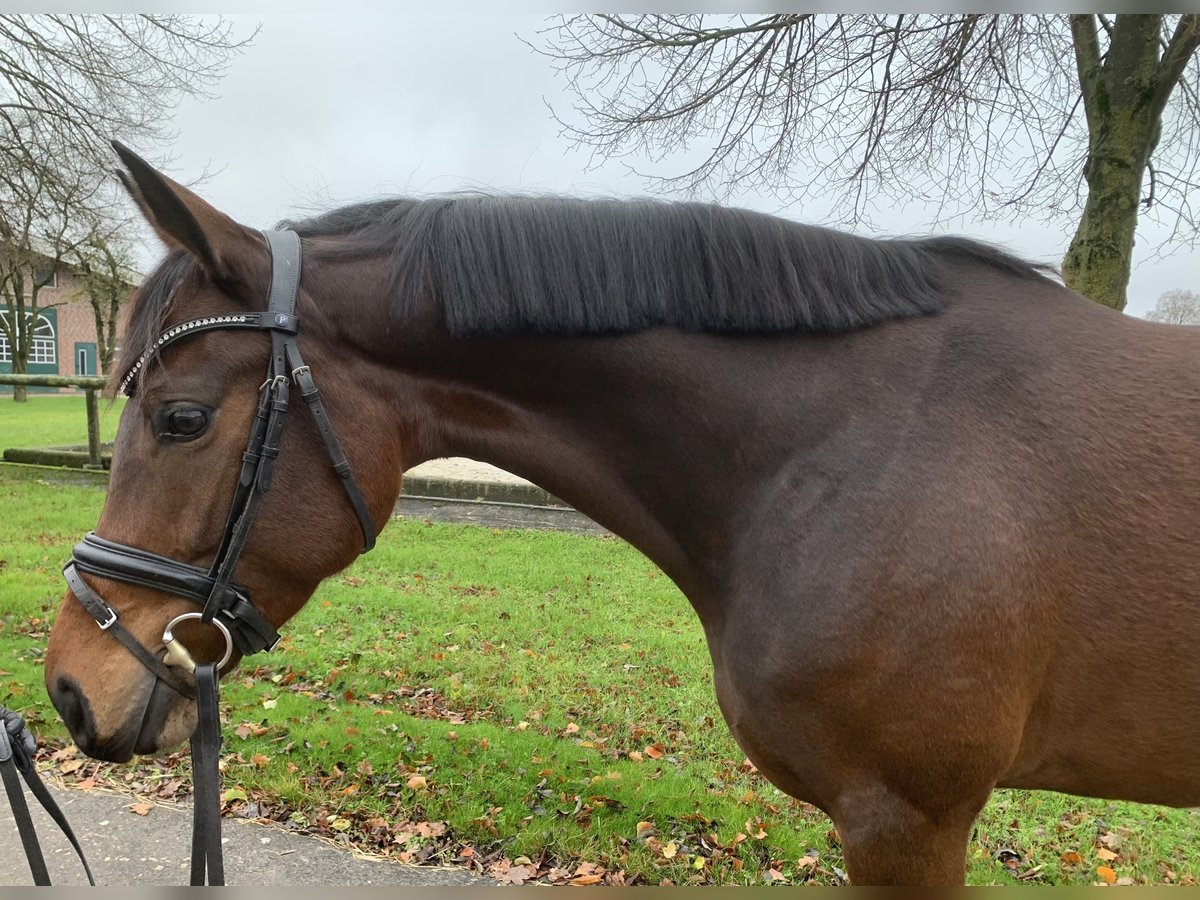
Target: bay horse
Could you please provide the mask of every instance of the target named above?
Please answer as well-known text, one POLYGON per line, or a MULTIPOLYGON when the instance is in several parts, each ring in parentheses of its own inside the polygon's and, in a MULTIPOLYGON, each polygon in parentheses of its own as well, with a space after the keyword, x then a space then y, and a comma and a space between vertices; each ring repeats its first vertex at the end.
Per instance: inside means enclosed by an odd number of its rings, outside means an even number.
MULTIPOLYGON (((403 470, 434 457, 465 455, 532 479, 640 549, 686 593, 704 628, 721 712, 750 761, 779 789, 822 808, 835 822, 853 884, 962 884, 971 825, 994 787, 1028 788, 1176 806, 1200 806, 1200 330, 1139 321, 1081 298, 1029 263, 962 237, 874 240, 755 213, 695 203, 475 195, 360 203, 289 225, 301 249, 295 333, 371 520, 362 525, 315 423, 303 410, 281 437, 273 478, 236 569, 237 584, 274 629, 285 624, 326 578, 356 559, 367 527, 384 528, 400 492, 403 470)), ((242 226, 118 145, 126 185, 169 252, 137 292, 117 374, 131 394, 120 421, 99 538, 203 570, 218 554, 259 398, 266 344, 260 334, 205 328, 156 352, 156 337, 186 322, 262 316, 279 269, 264 233, 242 226)), ((119 761, 179 744, 195 727, 195 702, 97 628, 76 593, 101 595, 135 641, 161 655, 165 623, 196 606, 177 593, 92 573, 64 597, 45 656, 46 687, 76 742, 91 757, 119 761)), ((222 648, 216 630, 191 622, 187 645, 215 660, 222 648)))

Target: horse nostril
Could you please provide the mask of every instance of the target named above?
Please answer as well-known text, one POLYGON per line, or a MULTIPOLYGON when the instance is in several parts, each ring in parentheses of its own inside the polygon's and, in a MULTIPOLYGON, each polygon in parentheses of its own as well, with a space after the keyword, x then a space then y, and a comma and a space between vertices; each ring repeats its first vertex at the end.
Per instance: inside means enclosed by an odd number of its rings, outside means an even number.
POLYGON ((76 684, 69 677, 59 676, 55 681, 50 691, 52 701, 77 743, 82 744, 90 734, 90 716, 87 702, 76 684))

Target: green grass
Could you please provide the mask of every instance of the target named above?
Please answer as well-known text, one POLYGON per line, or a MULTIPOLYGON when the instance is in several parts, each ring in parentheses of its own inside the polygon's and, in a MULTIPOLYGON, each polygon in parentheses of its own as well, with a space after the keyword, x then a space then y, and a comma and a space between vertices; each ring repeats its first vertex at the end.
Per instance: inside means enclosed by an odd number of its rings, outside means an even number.
MULTIPOLYGON (((459 860, 466 847, 479 859, 493 854, 573 868, 591 861, 650 882, 764 883, 772 868, 789 879, 833 884, 843 861, 829 820, 813 808, 783 795, 748 767, 720 718, 711 687, 711 667, 697 619, 676 588, 635 550, 619 540, 396 520, 380 536, 379 548, 324 584, 272 654, 251 658, 223 682, 226 799, 231 810, 256 801, 260 814, 320 833, 345 832, 364 846, 418 860, 459 860), (638 822, 654 823, 652 840, 639 840, 638 822)), ((1196 812, 1022 791, 1000 791, 982 815, 969 849, 971 884, 1017 883, 993 857, 1000 848, 1014 848, 1040 884, 1092 884, 1101 864, 1138 883, 1195 883, 1200 877, 1200 820, 1196 812), (1100 853, 1118 847, 1112 862, 1100 853)), ((0 468, 0 702, 24 712, 53 750, 66 739, 40 680, 48 624, 63 593, 59 569, 72 544, 99 516, 103 489, 58 483, 0 468)), ((87 763, 73 777, 102 777, 150 793, 187 771, 178 754, 165 754, 134 769, 87 763)))
MULTIPOLYGON (((70 444, 87 445, 87 419, 84 395, 48 394, 31 393, 24 404, 15 403, 9 395, 0 394, 0 450, 11 448, 31 448, 70 444)), ((100 415, 100 438, 102 442, 111 442, 116 434, 119 417, 125 401, 122 397, 111 405, 101 397, 98 404, 100 415)))

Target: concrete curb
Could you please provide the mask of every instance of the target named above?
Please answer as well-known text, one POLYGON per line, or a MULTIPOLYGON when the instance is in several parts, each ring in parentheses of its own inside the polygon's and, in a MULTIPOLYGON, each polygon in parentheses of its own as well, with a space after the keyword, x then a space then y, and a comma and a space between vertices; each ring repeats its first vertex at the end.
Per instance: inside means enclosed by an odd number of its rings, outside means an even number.
POLYGON ((416 499, 425 498, 450 499, 489 503, 505 503, 563 508, 571 508, 568 504, 541 488, 531 484, 489 482, 473 480, 433 478, 405 475, 402 496, 416 499))

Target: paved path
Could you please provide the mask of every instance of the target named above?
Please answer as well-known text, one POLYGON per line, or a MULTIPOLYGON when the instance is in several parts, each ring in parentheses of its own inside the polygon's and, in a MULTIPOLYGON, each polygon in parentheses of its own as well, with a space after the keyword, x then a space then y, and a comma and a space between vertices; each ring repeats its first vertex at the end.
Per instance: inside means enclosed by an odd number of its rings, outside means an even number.
MULTIPOLYGON (((188 885, 190 867, 191 806, 181 803, 155 804, 145 817, 130 811, 135 798, 111 791, 70 789, 48 784, 81 843, 98 885, 188 885)), ((328 885, 487 886, 496 884, 456 868, 422 867, 361 855, 323 840, 247 820, 224 818, 222 824, 226 880, 229 885, 328 885)), ((87 885, 85 873, 69 843, 32 797, 27 794, 53 885, 87 885)), ((0 885, 34 885, 33 881, 5 795, 0 790, 0 885)))

